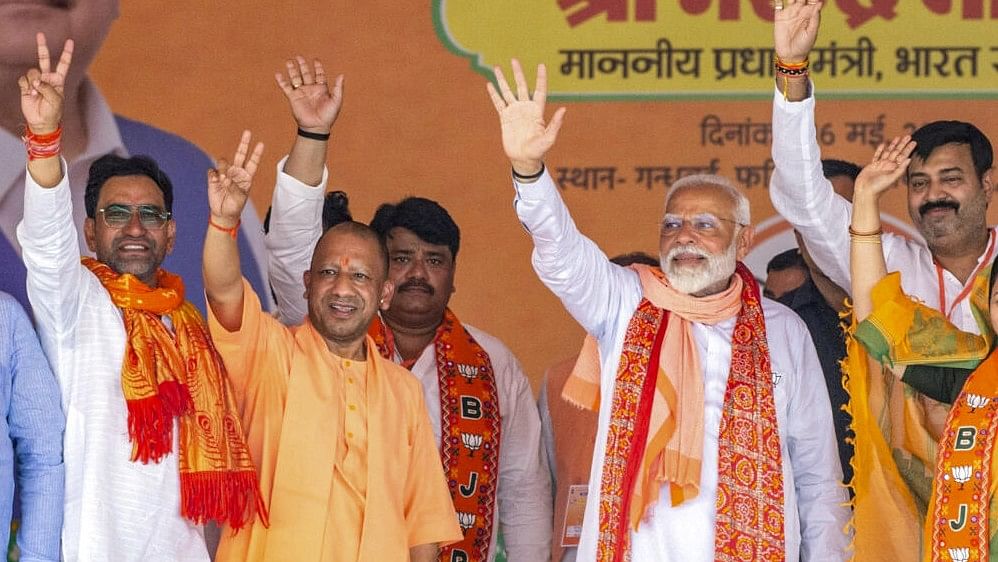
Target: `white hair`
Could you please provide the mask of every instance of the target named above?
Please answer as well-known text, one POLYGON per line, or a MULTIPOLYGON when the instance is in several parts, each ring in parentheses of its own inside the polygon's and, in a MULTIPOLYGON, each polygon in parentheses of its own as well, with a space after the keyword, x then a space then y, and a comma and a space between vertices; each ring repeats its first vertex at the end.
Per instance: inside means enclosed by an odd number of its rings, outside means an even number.
POLYGON ((734 220, 741 224, 748 225, 751 221, 749 199, 727 178, 719 175, 709 174, 696 174, 684 177, 672 183, 665 197, 665 205, 666 209, 671 198, 676 192, 686 189, 695 189, 703 187, 720 188, 730 196, 734 205, 734 220))

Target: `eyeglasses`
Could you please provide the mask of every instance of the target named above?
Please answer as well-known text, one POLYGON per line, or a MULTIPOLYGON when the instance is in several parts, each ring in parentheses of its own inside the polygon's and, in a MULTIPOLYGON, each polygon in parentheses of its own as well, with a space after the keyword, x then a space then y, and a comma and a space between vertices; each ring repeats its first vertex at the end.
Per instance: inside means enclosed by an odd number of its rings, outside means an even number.
POLYGON ((700 235, 709 236, 719 234, 722 222, 726 222, 743 227, 748 225, 734 220, 718 217, 710 213, 701 213, 688 218, 679 215, 669 214, 665 214, 660 224, 660 231, 662 236, 670 236, 678 234, 682 229, 684 224, 688 224, 693 231, 700 235))
POLYGON ((140 224, 147 229, 159 229, 163 228, 171 216, 170 212, 153 205, 137 205, 133 206, 121 204, 113 204, 98 210, 101 215, 106 226, 110 228, 123 228, 130 223, 134 214, 138 214, 140 224))

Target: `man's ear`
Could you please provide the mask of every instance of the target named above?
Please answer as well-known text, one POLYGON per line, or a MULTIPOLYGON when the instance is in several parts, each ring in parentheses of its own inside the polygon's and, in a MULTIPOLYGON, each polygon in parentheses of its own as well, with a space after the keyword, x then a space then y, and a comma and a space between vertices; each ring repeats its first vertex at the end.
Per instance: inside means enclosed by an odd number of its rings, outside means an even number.
POLYGON ((84 235, 87 246, 90 251, 96 253, 96 221, 92 218, 86 218, 83 225, 84 229, 84 235))
POLYGON ((748 225, 741 228, 737 235, 736 244, 736 258, 740 261, 746 257, 750 250, 754 239, 755 231, 754 227, 752 225, 748 225))
POLYGON ((310 289, 310 270, 306 270, 303 274, 303 279, 304 291, 303 296, 306 301, 309 299, 310 289))
POLYGON ((386 280, 382 287, 379 303, 379 310, 387 310, 390 306, 394 293, 395 287, 391 280, 386 280))

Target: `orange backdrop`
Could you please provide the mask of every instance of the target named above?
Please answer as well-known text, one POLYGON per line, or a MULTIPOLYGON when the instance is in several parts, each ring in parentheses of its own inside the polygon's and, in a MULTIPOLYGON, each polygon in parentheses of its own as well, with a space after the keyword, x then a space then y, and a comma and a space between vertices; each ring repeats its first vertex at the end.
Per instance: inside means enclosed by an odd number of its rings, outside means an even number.
MULTIPOLYGON (((299 0, 293 2, 196 2, 185 0, 173 2, 127 2, 91 72, 116 112, 182 135, 216 156, 230 155, 244 127, 268 145, 252 198, 261 212, 268 205, 274 178, 273 165, 289 148, 295 128, 272 74, 294 53, 321 58, 329 72, 346 74, 346 102, 333 134, 330 157, 331 186, 348 191, 354 216, 366 222, 378 204, 414 194, 436 199, 449 209, 464 233, 452 307, 462 319, 497 335, 519 356, 536 388, 546 366, 577 351, 583 333, 536 277, 530 266, 531 243, 513 213, 509 168, 501 150, 496 114, 486 95, 483 76, 474 72, 467 60, 450 53, 435 34, 429 2, 358 2, 299 0)), ((635 166, 695 165, 719 158, 721 173, 734 176, 734 166, 762 164, 769 155, 768 145, 718 146, 701 143, 701 123, 706 114, 718 115, 724 121, 770 121, 770 102, 762 101, 695 101, 571 102, 559 142, 547 159, 551 167, 615 166, 629 181, 612 189, 568 188, 563 194, 581 228, 610 255, 639 249, 656 254, 656 229, 664 188, 635 186, 635 166)), ((871 121, 884 114, 885 135, 899 134, 905 124, 947 118, 973 121, 993 139, 998 128, 998 104, 993 100, 961 101, 877 100, 855 101, 821 100, 819 79, 818 123, 832 123, 839 137, 824 155, 863 163, 873 147, 845 140, 844 122, 871 121)), ((755 223, 774 214, 764 185, 748 189, 755 223)), ((906 218, 902 194, 895 193, 889 203, 892 214, 906 218)))

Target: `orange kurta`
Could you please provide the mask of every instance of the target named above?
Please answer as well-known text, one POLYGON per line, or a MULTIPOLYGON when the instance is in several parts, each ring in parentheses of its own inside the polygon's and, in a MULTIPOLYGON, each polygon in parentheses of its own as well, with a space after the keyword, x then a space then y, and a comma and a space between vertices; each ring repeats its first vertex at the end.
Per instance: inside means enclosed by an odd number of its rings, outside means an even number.
POLYGON ((431 543, 447 543, 462 538, 446 483, 418 381, 408 371, 380 357, 369 338, 366 361, 358 362, 335 356, 309 322, 289 329, 262 311, 257 296, 246 282, 241 330, 228 333, 209 313, 209 328, 227 367, 253 458, 259 468, 261 488, 270 509, 270 529, 258 522, 235 535, 225 528, 216 561, 306 560, 310 561, 407 560, 409 547, 431 543))

